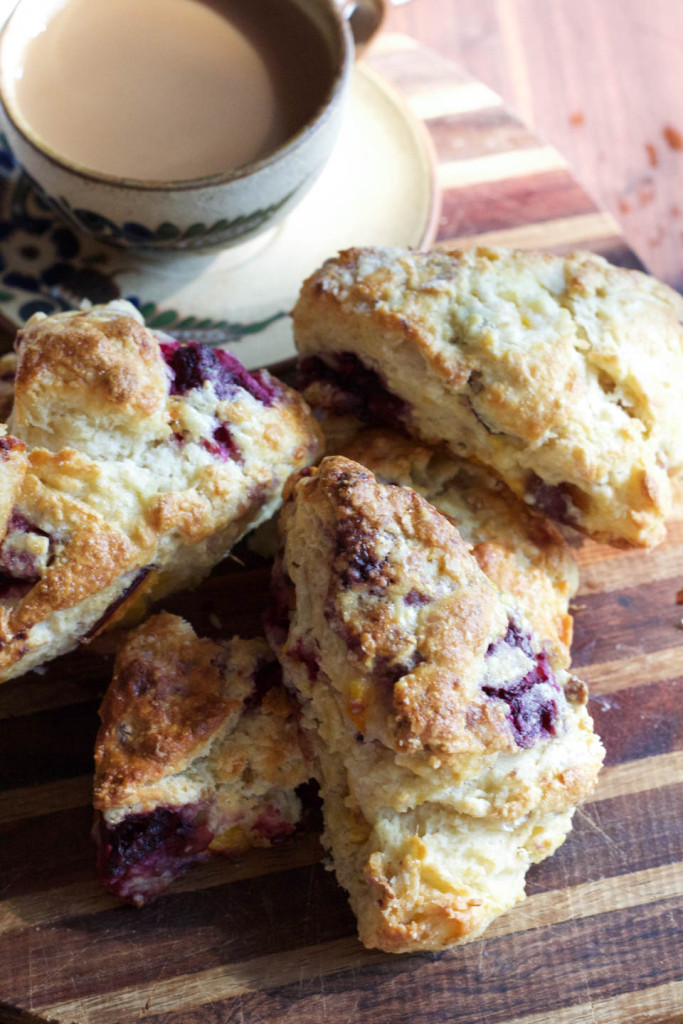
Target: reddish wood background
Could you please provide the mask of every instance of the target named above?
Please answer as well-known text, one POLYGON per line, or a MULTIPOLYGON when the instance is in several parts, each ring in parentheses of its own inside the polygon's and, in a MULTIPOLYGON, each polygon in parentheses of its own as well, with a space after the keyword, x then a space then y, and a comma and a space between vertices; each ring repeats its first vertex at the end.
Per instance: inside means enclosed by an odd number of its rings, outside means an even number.
POLYGON ((390 10, 385 29, 404 32, 455 61, 498 92, 509 107, 540 136, 558 148, 577 177, 602 206, 619 219, 626 238, 653 273, 680 289, 683 283, 683 4, 676 0, 416 0, 390 10))

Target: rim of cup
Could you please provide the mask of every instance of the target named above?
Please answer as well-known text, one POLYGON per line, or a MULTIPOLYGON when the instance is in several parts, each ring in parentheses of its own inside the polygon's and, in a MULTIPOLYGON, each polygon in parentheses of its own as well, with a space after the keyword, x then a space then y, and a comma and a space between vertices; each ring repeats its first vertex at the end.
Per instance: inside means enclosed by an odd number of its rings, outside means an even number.
POLYGON ((8 79, 13 75, 25 45, 30 37, 28 32, 19 47, 12 38, 15 21, 22 9, 40 0, 19 0, 0 31, 0 104, 16 132, 38 153, 63 170, 97 183, 138 191, 187 191, 238 181, 277 163, 284 157, 300 148, 317 128, 332 116, 336 100, 342 93, 352 65, 353 37, 349 22, 334 1, 322 5, 335 27, 335 46, 339 49, 331 85, 321 100, 316 114, 283 143, 259 160, 247 163, 228 172, 216 172, 210 175, 188 179, 141 179, 125 177, 95 171, 69 159, 46 144, 31 127, 14 101, 13 92, 7 85, 8 79), (7 53, 13 43, 15 52, 7 53))

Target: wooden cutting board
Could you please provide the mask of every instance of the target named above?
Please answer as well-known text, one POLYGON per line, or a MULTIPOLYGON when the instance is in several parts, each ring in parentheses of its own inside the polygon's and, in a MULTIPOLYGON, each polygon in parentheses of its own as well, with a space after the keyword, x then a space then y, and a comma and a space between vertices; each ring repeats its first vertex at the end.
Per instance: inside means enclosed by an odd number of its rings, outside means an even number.
MULTIPOLYGON (((313 831, 276 850, 253 852, 235 861, 217 859, 184 877, 164 899, 142 910, 118 906, 94 880, 91 838, 90 777, 98 701, 110 675, 111 658, 87 648, 52 664, 47 671, 0 688, 0 1022, 53 1020, 78 1024, 280 1024, 429 1024, 666 1024, 683 1021, 683 956, 680 935, 683 886, 683 715, 679 694, 683 665, 683 502, 679 503, 666 543, 652 552, 623 552, 574 538, 582 585, 575 603, 574 665, 592 689, 591 710, 608 752, 598 790, 576 816, 574 831, 556 856, 529 872, 526 903, 501 918, 480 941, 441 955, 390 956, 361 948, 345 897, 321 862, 321 851, 313 831)), ((374 51, 372 64, 400 87, 430 131, 444 195, 437 243, 485 241, 562 250, 583 245, 623 265, 639 266, 611 217, 597 209, 555 153, 504 110, 497 96, 443 59, 400 37, 388 37, 374 51)), ((203 630, 217 614, 227 633, 255 631, 268 572, 227 561, 199 591, 168 603, 203 630)))

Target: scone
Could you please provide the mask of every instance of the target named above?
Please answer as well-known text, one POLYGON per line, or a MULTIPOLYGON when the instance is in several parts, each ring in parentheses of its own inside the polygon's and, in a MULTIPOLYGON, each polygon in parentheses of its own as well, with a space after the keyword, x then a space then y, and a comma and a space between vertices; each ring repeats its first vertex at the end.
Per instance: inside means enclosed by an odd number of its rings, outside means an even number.
POLYGON ((153 617, 132 633, 118 653, 113 680, 99 709, 102 722, 96 743, 94 801, 98 814, 94 833, 98 844, 98 874, 105 885, 122 900, 141 906, 158 896, 176 877, 212 853, 236 853, 254 845, 268 846, 292 835, 302 810, 296 788, 310 779, 310 766, 300 743, 297 705, 282 687, 279 667, 266 641, 234 639, 224 644, 198 638, 186 621, 165 613, 153 617))
POLYGON ((118 302, 86 312, 33 317, 18 335, 14 404, 6 436, 0 438, 0 680, 4 681, 66 651, 99 632, 135 600, 142 608, 151 600, 199 581, 249 529, 269 517, 280 504, 282 487, 289 474, 316 459, 320 433, 303 399, 264 371, 249 374, 230 354, 195 344, 183 345, 147 330, 132 304, 118 302))
POLYGON ((377 483, 369 471, 342 457, 329 457, 315 470, 305 470, 287 486, 281 517, 283 556, 275 570, 269 632, 281 662, 285 684, 295 688, 302 703, 302 723, 312 741, 323 802, 325 837, 339 882, 348 890, 363 944, 392 952, 439 950, 477 937, 492 919, 523 898, 526 868, 550 855, 566 837, 576 804, 593 788, 604 752, 587 713, 585 685, 562 669, 553 670, 547 653, 522 614, 489 582, 452 523, 410 488, 377 483))
POLYGON ((489 467, 522 499, 550 517, 572 525, 600 540, 627 545, 654 545, 662 540, 671 503, 671 478, 683 469, 683 420, 679 408, 683 379, 683 300, 676 292, 644 274, 614 267, 598 256, 583 251, 564 256, 497 249, 423 253, 394 249, 371 248, 346 251, 328 261, 305 282, 292 316, 303 376, 314 400, 386 425, 401 426, 428 443, 445 442, 454 454, 474 459, 489 467))
POLYGON ((480 567, 499 589, 507 594, 531 624, 549 655, 553 667, 569 667, 573 625, 568 604, 578 588, 578 568, 568 544, 548 520, 532 512, 512 494, 506 486, 482 466, 383 429, 363 429, 359 422, 350 418, 327 417, 323 422, 327 454, 341 454, 369 468, 379 481, 412 487, 452 521, 465 541, 470 545, 480 567))

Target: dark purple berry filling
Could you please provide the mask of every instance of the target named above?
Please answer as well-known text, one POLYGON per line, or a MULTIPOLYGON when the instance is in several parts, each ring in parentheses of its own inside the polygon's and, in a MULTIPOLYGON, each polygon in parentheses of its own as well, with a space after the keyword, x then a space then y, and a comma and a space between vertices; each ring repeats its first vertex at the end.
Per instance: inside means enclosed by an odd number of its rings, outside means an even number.
POLYGON ((388 689, 392 689, 396 682, 413 671, 426 660, 420 651, 415 650, 408 659, 402 662, 394 662, 390 663, 386 657, 378 657, 375 661, 372 674, 374 682, 379 686, 388 689))
POLYGON ((431 603, 432 598, 414 589, 407 592, 404 597, 404 603, 409 606, 419 606, 431 603))
POLYGON ((297 387, 302 390, 312 383, 329 384, 334 391, 330 411, 339 414, 352 414, 363 421, 396 428, 409 419, 409 406, 400 398, 388 391, 384 382, 377 372, 367 367, 354 353, 342 353, 326 357, 326 361, 314 356, 301 359, 298 365, 297 387))
POLYGON ((212 440, 207 439, 203 439, 201 443, 204 448, 212 455, 224 462, 233 461, 241 465, 243 461, 242 453, 233 440, 228 424, 222 423, 213 431, 212 440))
POLYGON ((570 509, 572 498, 570 487, 566 484, 551 485, 545 482, 534 473, 526 485, 526 492, 531 501, 532 506, 538 511, 552 519, 568 525, 575 525, 576 517, 570 509))
POLYGON ((0 436, 0 457, 6 459, 8 453, 18 447, 22 446, 22 442, 10 435, 0 436))
POLYGON ((49 534, 29 521, 22 513, 14 510, 9 517, 5 538, 0 545, 0 598, 11 599, 21 599, 40 580, 37 558, 27 550, 15 550, 7 541, 12 534, 33 534, 51 539, 49 534))
POLYGON ((213 838, 213 832, 205 823, 205 808, 201 805, 188 805, 178 808, 159 806, 149 813, 129 815, 116 826, 110 827, 100 818, 96 827, 96 840, 98 844, 97 871, 102 883, 122 901, 141 905, 157 897, 169 884, 195 864, 209 856, 208 848, 213 838))
POLYGON ((556 735, 559 711, 558 702, 562 692, 554 676, 545 651, 534 654, 529 637, 521 633, 515 623, 511 621, 505 637, 490 646, 487 652, 488 657, 503 644, 520 650, 534 662, 533 668, 522 678, 503 687, 483 686, 483 691, 487 696, 501 700, 507 705, 507 718, 512 728, 515 741, 522 748, 530 748, 540 739, 556 735))
POLYGON ((251 830, 271 844, 276 845, 284 842, 294 834, 295 826, 282 819, 279 809, 273 805, 268 805, 254 823, 251 830))
POLYGON ((314 682, 317 680, 320 672, 320 651, 317 643, 313 638, 303 637, 299 637, 294 646, 288 649, 288 656, 293 660, 300 662, 306 666, 309 681, 314 682))
POLYGON ((195 388, 200 388, 206 380, 211 383, 219 400, 234 399, 240 389, 246 391, 265 406, 271 406, 277 397, 278 391, 269 377, 260 371, 249 373, 236 358, 226 351, 193 342, 183 345, 177 342, 163 342, 160 346, 163 357, 172 372, 171 395, 185 394, 195 388))
POLYGON ((529 636, 521 632, 520 628, 514 619, 509 619, 508 628, 504 637, 489 645, 486 654, 487 658, 500 648, 501 645, 521 649, 524 654, 532 660, 534 655, 529 636))

